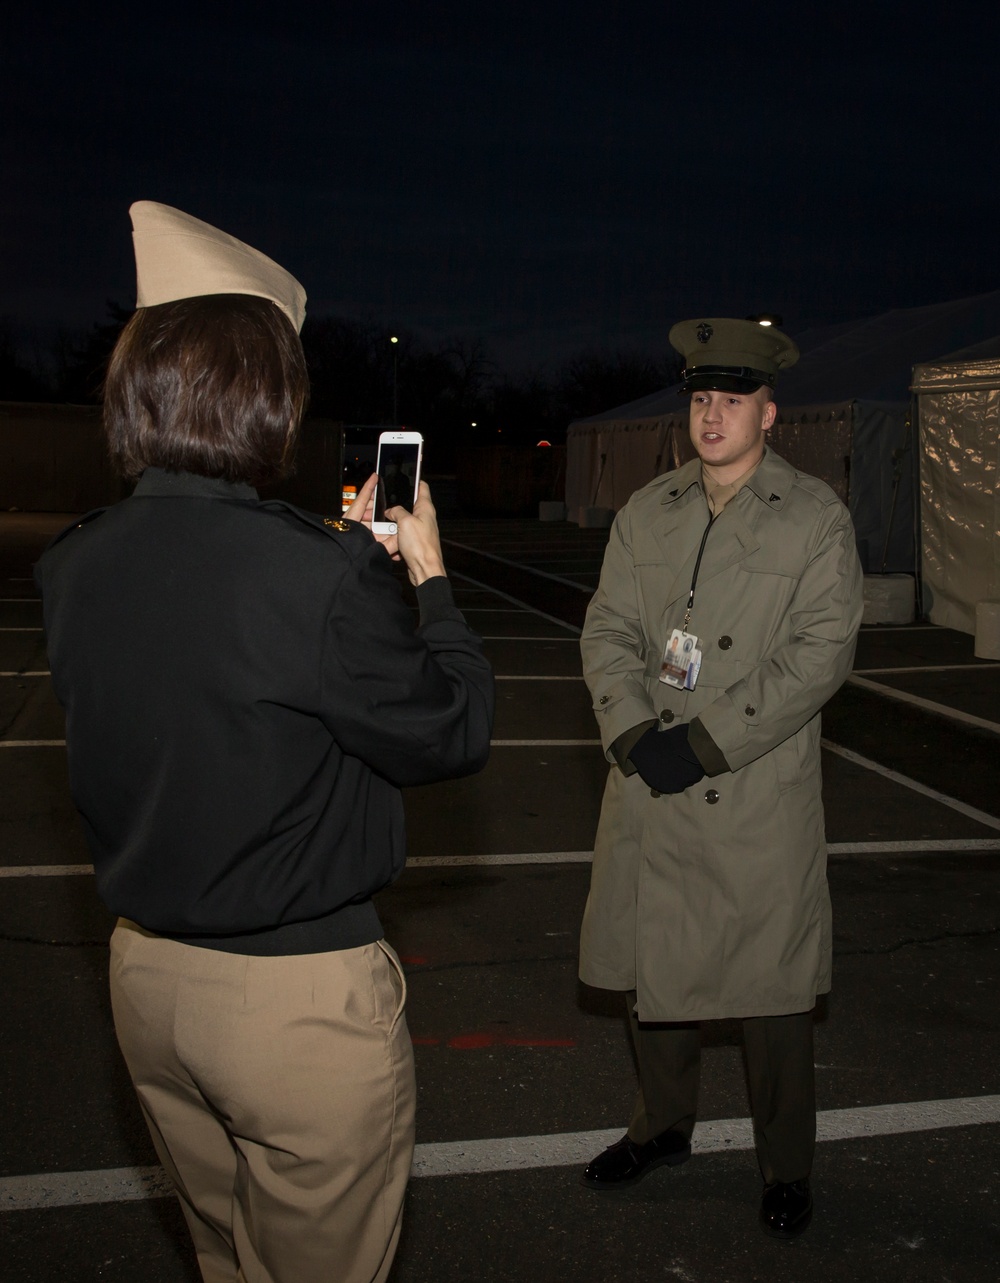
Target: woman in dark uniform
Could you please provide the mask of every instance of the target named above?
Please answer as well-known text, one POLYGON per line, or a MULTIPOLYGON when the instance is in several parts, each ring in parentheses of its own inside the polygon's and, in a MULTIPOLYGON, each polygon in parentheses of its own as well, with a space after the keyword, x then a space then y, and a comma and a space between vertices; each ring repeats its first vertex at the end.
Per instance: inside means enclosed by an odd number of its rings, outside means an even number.
POLYGON ((344 522, 259 500, 255 487, 285 472, 306 398, 307 381, 298 332, 305 307, 301 287, 277 265, 221 232, 166 206, 133 205, 139 305, 111 357, 104 413, 112 455, 126 475, 140 478, 132 498, 84 518, 56 540, 38 564, 54 688, 66 711, 71 790, 86 829, 101 897, 120 918, 111 943, 112 1000, 118 1037, 158 1154, 176 1184, 206 1283, 304 1283, 385 1279, 395 1250, 413 1145, 413 1063, 403 1010, 406 987, 398 959, 384 939, 371 896, 400 874, 405 858, 400 788, 480 770, 488 754, 493 682, 479 642, 453 603, 428 490, 423 485, 412 513, 392 512, 399 533, 381 548, 361 522, 375 486, 371 477, 344 522), (421 610, 416 627, 390 570, 392 555, 405 561, 421 610))

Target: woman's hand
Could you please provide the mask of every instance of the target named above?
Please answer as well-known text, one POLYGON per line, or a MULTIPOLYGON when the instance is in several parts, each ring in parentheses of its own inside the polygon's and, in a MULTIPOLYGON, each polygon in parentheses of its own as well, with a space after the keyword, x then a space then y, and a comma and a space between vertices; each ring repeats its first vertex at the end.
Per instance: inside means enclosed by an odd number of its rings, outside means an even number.
POLYGON ((421 481, 412 513, 401 505, 387 510, 386 518, 397 523, 397 534, 394 538, 398 547, 397 557, 401 556, 405 563, 411 583, 416 587, 430 577, 446 575, 435 511, 427 482, 421 481))
MULTIPOLYGON (((344 518, 364 524, 371 532, 374 509, 374 502, 378 479, 377 473, 373 473, 361 487, 355 499, 344 513, 344 518)), ((379 534, 372 532, 375 538, 386 550, 394 560, 401 560, 396 535, 379 534)))

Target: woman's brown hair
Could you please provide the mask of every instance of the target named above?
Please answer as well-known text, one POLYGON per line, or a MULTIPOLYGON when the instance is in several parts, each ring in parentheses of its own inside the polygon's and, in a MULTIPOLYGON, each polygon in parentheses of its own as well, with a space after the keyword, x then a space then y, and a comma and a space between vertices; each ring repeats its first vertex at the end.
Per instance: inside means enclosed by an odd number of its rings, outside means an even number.
POLYGON ((308 399, 308 377, 300 341, 288 318, 269 300, 251 295, 229 294, 195 297, 139 309, 127 323, 112 354, 104 384, 104 423, 112 459, 123 474, 135 478, 149 465, 259 486, 280 478, 290 467, 295 437, 308 399))

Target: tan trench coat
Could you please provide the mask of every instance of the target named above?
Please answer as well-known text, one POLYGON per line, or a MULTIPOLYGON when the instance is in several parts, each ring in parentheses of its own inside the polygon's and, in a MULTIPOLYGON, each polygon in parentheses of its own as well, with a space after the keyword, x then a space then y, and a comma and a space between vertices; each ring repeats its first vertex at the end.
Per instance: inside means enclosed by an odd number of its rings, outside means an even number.
POLYGON ((611 768, 597 832, 591 886, 582 928, 580 977, 591 986, 637 991, 640 1020, 677 1021, 787 1014, 810 1009, 831 984, 831 929, 820 771, 820 708, 850 673, 862 608, 862 580, 849 513, 824 483, 799 473, 768 449, 758 470, 720 514, 705 543, 689 631, 698 635, 704 658, 695 690, 687 693, 657 680, 670 629, 682 626, 699 545, 709 518, 698 459, 638 490, 615 520, 598 591, 589 608, 581 643, 585 671, 606 754, 618 736, 654 716, 677 725, 698 718, 730 768, 677 795, 654 797, 639 777, 611 768))

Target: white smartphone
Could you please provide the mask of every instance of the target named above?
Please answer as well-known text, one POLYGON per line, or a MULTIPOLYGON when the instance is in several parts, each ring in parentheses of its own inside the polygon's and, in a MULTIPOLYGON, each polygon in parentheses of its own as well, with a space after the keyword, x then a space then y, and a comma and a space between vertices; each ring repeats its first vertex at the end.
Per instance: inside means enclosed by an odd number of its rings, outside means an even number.
POLYGON ((386 509, 401 505, 411 512, 417 495, 421 471, 423 438, 419 432, 399 430, 383 432, 379 437, 376 470, 378 477, 371 530, 377 534, 394 534, 397 530, 396 523, 386 518, 386 509))

